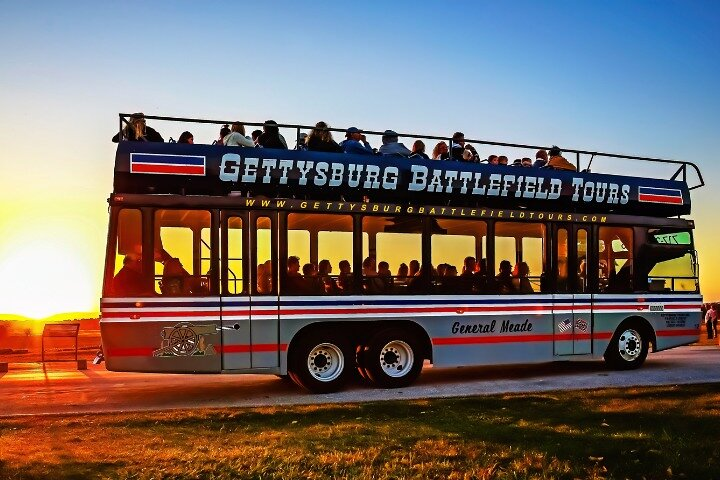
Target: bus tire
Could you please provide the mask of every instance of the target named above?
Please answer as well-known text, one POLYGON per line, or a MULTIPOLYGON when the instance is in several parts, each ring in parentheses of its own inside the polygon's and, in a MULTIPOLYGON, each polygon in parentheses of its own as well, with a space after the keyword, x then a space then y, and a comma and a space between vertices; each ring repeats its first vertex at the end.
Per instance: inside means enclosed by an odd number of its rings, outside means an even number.
POLYGON ((648 354, 650 335, 639 321, 632 321, 630 322, 625 322, 618 327, 611 340, 604 355, 605 362, 610 368, 618 370, 629 370, 639 368, 644 362, 648 354))
POLYGON ((349 354, 349 349, 346 342, 338 335, 331 332, 322 333, 318 332, 304 335, 292 346, 288 356, 288 372, 292 380, 300 386, 314 393, 329 393, 338 391, 344 386, 348 372, 354 365, 353 356, 349 354))
POLYGON ((423 360, 421 343, 414 333, 398 328, 388 328, 380 331, 373 336, 364 349, 362 357, 363 369, 368 379, 375 385, 382 388, 398 388, 407 386, 416 380, 422 370, 423 360))

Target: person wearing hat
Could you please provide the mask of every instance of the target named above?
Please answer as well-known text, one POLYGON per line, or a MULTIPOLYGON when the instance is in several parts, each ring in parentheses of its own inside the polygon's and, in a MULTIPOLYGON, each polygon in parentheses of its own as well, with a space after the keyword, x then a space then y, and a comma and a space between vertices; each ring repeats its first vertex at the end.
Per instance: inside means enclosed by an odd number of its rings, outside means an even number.
POLYGON ((382 155, 386 155, 408 157, 413 153, 401 143, 399 143, 399 137, 397 133, 391 130, 387 130, 383 132, 382 141, 382 145, 379 150, 382 155))
POLYGON ((533 162, 533 167, 538 168, 540 168, 545 167, 548 161, 548 157, 547 152, 543 149, 537 151, 536 155, 536 159, 534 163, 533 162))
POLYGON ((558 146, 554 146, 550 149, 549 154, 550 158, 547 164, 548 167, 558 170, 572 171, 576 171, 576 167, 563 157, 561 151, 558 146))
POLYGON ((366 155, 373 155, 374 153, 372 148, 366 139, 361 130, 355 127, 350 127, 346 132, 346 139, 340 145, 343 149, 344 153, 366 155))
POLYGON ((146 126, 146 120, 143 113, 138 112, 131 115, 128 122, 122 130, 122 132, 115 135, 112 139, 113 143, 118 143, 119 140, 152 142, 164 142, 163 138, 157 131, 150 127, 146 126))

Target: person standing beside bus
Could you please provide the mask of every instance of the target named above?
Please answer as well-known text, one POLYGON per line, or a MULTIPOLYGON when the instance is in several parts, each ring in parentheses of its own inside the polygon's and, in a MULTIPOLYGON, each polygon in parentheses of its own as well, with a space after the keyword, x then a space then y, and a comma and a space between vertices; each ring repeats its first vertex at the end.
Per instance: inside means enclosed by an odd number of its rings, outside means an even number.
POLYGON ((716 328, 717 320, 717 313, 715 308, 715 304, 711 304, 707 311, 705 317, 706 331, 707 335, 707 339, 713 339, 716 328))
POLYGON ((223 139, 223 144, 226 146, 253 147, 255 146, 255 143, 249 138, 245 135, 245 129, 243 124, 239 122, 233 122, 231 126, 231 131, 223 139))

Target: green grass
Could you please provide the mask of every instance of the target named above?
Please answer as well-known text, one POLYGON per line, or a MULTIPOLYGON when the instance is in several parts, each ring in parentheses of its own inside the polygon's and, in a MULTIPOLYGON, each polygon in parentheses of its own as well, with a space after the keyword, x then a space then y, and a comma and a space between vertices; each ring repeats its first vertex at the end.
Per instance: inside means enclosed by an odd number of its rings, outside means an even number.
POLYGON ((134 479, 197 478, 356 478, 403 479, 407 478, 478 479, 672 478, 701 479, 720 478, 720 385, 710 385, 561 392, 418 401, 244 409, 212 409, 146 413, 17 418, 0 420, 0 478, 130 478, 134 479))

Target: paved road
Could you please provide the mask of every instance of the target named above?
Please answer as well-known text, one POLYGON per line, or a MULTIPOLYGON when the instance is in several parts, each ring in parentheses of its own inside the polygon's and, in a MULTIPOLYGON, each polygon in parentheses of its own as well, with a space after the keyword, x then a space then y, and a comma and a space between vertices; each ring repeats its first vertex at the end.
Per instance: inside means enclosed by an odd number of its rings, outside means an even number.
POLYGON ((102 366, 90 366, 88 371, 70 370, 72 364, 52 364, 45 370, 37 364, 10 364, 9 372, 0 374, 0 417, 18 415, 134 411, 207 407, 239 407, 302 404, 360 402, 399 399, 433 398, 586 388, 640 386, 720 382, 720 349, 716 346, 688 346, 650 355, 645 365, 637 371, 619 372, 606 370, 602 362, 564 363, 502 367, 435 369, 427 366, 414 386, 393 390, 374 389, 360 384, 351 384, 345 391, 333 394, 315 395, 302 391, 290 382, 272 376, 252 375, 180 375, 107 372, 102 366))

